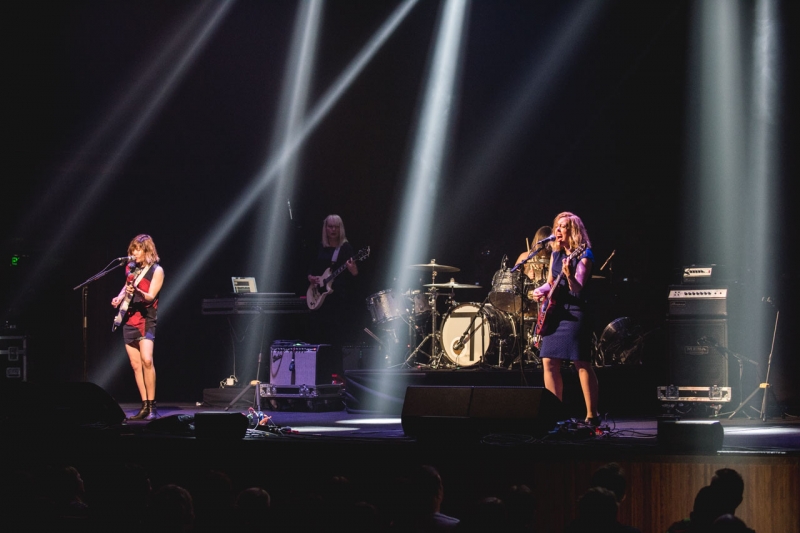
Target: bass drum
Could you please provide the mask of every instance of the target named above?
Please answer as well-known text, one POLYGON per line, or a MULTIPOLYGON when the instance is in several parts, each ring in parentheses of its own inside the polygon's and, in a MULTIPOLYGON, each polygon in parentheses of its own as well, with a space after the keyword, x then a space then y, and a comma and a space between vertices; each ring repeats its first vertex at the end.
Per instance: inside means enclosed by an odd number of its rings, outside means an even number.
POLYGON ((490 304, 483 305, 482 316, 476 316, 481 305, 477 303, 464 303, 453 308, 446 315, 442 323, 441 336, 445 357, 452 363, 460 367, 468 367, 476 365, 483 361, 492 364, 501 364, 500 357, 501 353, 508 353, 513 347, 513 341, 516 337, 516 324, 510 315, 500 310, 496 309, 490 304), (469 331, 463 346, 459 351, 457 343, 469 327, 469 331))

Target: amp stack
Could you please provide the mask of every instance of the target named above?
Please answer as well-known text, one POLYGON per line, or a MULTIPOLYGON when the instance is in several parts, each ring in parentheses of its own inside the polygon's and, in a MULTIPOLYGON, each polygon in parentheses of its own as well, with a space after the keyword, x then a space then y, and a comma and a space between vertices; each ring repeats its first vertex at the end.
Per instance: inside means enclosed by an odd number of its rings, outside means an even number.
POLYGON ((705 404, 717 413, 723 404, 731 401, 731 390, 728 384, 728 363, 725 352, 727 345, 727 309, 728 291, 727 287, 713 283, 714 266, 693 266, 684 268, 682 284, 669 286, 667 324, 667 349, 668 369, 667 384, 658 388, 658 398, 667 409, 691 406, 694 402, 705 404))

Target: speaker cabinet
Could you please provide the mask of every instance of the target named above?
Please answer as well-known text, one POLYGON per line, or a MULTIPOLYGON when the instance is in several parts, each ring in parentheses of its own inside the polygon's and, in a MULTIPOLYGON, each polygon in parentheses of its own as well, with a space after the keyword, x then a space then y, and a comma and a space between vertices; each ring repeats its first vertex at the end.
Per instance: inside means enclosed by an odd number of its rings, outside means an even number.
POLYGON ((492 433, 516 433, 540 436, 553 429, 558 421, 564 418, 563 404, 549 390, 539 387, 419 386, 409 386, 406 391, 401 418, 403 430, 407 436, 422 438, 455 438, 467 436, 480 436, 492 433))
POLYGON ((700 387, 711 386, 728 387, 728 363, 723 348, 727 348, 727 324, 725 319, 683 319, 683 320, 667 320, 668 354, 668 384, 678 386, 695 386, 700 387))
POLYGON ((657 441, 658 447, 665 451, 678 452, 703 452, 714 453, 723 449, 724 430, 719 421, 685 420, 665 420, 659 419, 657 423, 657 441))

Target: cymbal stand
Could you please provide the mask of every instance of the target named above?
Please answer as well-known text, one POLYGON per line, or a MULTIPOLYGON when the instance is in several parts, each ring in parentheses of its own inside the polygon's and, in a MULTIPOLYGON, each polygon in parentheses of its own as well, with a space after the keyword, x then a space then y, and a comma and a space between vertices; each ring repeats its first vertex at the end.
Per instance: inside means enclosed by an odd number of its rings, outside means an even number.
MULTIPOLYGON (((410 361, 415 360, 417 354, 421 352, 429 358, 429 366, 432 368, 437 368, 441 361, 442 353, 438 346, 441 342, 441 335, 437 327, 437 320, 438 314, 437 305, 438 291, 436 287, 431 287, 429 301, 431 308, 432 332, 425 336, 421 342, 417 346, 408 356, 402 365, 407 366, 411 366, 410 361), (422 351, 422 348, 429 339, 431 342, 431 354, 422 351)), ((435 270, 432 275, 435 279, 435 270)))

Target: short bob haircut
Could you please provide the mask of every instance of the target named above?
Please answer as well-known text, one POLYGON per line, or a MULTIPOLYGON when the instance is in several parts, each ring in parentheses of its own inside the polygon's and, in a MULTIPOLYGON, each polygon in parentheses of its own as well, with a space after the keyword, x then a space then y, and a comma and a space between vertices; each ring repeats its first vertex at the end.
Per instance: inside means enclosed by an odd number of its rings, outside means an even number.
POLYGON ((140 234, 132 239, 128 247, 128 253, 131 254, 135 250, 143 250, 145 255, 145 262, 148 264, 153 264, 159 262, 159 257, 152 237, 146 234, 140 234))

